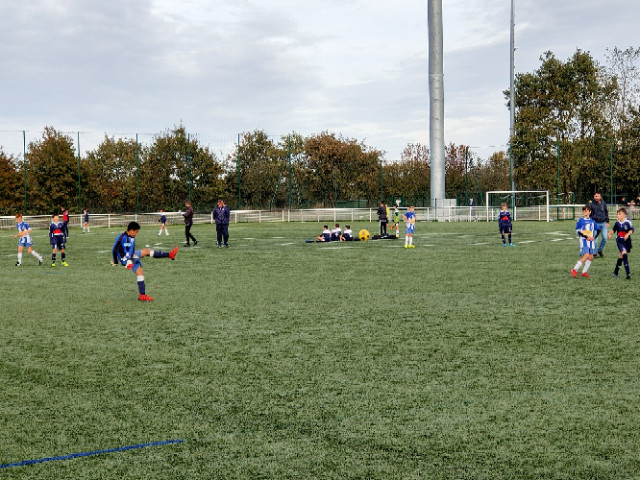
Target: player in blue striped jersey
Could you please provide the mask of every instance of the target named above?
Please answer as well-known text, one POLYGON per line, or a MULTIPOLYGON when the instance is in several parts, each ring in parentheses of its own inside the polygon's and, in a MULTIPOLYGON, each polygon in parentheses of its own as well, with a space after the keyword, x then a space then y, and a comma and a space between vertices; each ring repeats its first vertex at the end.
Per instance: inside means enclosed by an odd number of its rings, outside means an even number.
POLYGON ((147 296, 145 290, 144 273, 141 267, 141 258, 148 256, 155 258, 168 258, 174 260, 179 248, 175 247, 171 252, 167 252, 145 248, 140 250, 135 250, 135 238, 140 230, 140 225, 136 222, 130 222, 126 231, 118 235, 113 245, 112 252, 112 265, 117 265, 119 263, 136 274, 140 301, 152 301, 153 297, 147 296))
POLYGON ((20 237, 18 246, 17 263, 14 265, 18 267, 22 266, 22 254, 23 248, 27 248, 27 251, 37 258, 40 266, 43 261, 43 257, 34 250, 32 249, 33 243, 31 236, 31 229, 27 223, 23 221, 22 213, 18 213, 16 216, 16 221, 18 234, 14 235, 13 239, 20 237))
POLYGON ((408 210, 403 216, 403 220, 406 222, 405 235, 405 248, 416 248, 413 244, 413 239, 415 228, 416 216, 415 212, 415 208, 412 204, 408 210))
POLYGON ((510 247, 515 247, 515 244, 512 243, 512 221, 511 216, 507 209, 507 204, 502 202, 501 209, 498 215, 498 220, 499 228, 502 240, 503 247, 507 247, 505 236, 507 234, 510 247))
POLYGON ((582 256, 575 266, 571 271, 572 277, 577 278, 580 267, 584 266, 581 276, 589 279, 588 270, 596 252, 595 239, 600 232, 600 228, 596 222, 590 218, 591 212, 591 207, 587 205, 583 207, 583 217, 578 220, 576 226, 576 230, 579 238, 580 252, 582 256))
POLYGON ((608 237, 610 239, 614 231, 616 234, 616 241, 619 251, 619 255, 614 272, 614 277, 617 279, 621 264, 624 264, 625 269, 627 276, 626 278, 630 280, 630 271, 628 259, 628 253, 632 250, 631 235, 634 231, 631 221, 627 219, 626 215, 627 215, 626 209, 623 207, 617 210, 617 220, 611 232, 609 232, 608 237))

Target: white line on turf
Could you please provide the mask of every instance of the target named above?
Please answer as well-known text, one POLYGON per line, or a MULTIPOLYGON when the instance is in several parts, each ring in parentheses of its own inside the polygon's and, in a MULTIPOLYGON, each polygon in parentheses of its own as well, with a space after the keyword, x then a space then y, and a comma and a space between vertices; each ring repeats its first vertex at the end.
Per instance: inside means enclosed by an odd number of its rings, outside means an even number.
POLYGON ((517 242, 520 244, 524 244, 535 243, 538 241, 531 240, 529 241, 523 241, 517 242))
POLYGON ((470 245, 472 246, 477 246, 488 245, 491 243, 489 242, 482 242, 480 243, 476 243, 470 245))
POLYGON ((296 243, 284 243, 280 244, 276 244, 276 246, 286 246, 293 245, 296 243))

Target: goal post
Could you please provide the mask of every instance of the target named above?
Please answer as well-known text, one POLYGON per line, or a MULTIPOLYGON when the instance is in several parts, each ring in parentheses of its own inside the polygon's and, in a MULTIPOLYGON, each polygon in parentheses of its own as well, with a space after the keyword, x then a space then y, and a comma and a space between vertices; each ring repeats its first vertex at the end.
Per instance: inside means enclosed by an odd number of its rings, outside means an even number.
POLYGON ((488 222, 497 218, 497 215, 492 215, 496 209, 500 209, 501 203, 506 203, 512 210, 513 220, 525 220, 550 221, 550 197, 549 190, 502 190, 498 191, 487 191, 485 194, 486 216, 488 222))

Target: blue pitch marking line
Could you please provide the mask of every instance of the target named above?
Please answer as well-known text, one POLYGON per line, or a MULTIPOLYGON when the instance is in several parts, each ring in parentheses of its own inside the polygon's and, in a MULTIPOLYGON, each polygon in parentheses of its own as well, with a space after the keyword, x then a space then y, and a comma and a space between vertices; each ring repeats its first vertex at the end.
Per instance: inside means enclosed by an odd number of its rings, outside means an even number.
POLYGON ((67 455, 30 460, 13 463, 0 465, 0 469, 23 466, 53 461, 67 460, 76 458, 89 456, 110 453, 125 451, 149 447, 183 443, 185 440, 176 439, 172 440, 155 442, 127 446, 109 449, 85 452, 71 454, 67 455))

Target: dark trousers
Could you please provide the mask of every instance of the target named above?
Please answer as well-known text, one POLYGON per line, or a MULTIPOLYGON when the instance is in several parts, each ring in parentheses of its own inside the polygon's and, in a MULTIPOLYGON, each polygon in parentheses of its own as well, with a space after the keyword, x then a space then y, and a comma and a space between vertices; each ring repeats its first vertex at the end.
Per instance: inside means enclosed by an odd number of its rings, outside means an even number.
POLYGON ((382 235, 386 235, 387 231, 387 220, 381 220, 380 223, 380 234, 382 235))
POLYGON ((228 240, 229 236, 228 231, 228 224, 216 224, 217 240, 218 246, 221 246, 223 241, 225 246, 228 244, 228 240))
POLYGON ((68 221, 63 221, 63 233, 66 239, 69 235, 68 225, 68 221))
POLYGON ((190 240, 193 240, 194 244, 197 244, 197 241, 195 237, 190 232, 192 225, 185 225, 185 231, 186 243, 189 244, 190 244, 190 240))

